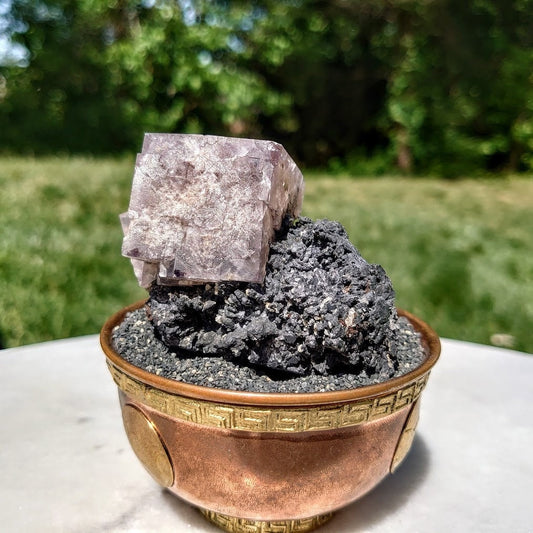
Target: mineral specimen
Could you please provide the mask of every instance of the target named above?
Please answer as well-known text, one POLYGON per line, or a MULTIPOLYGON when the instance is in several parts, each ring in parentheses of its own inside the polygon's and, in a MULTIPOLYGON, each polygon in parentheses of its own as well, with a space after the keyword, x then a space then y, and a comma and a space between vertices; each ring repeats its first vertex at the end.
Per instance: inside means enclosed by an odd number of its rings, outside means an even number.
POLYGON ((146 134, 141 154, 138 154, 128 212, 121 215, 124 236, 122 254, 131 259, 138 282, 147 289, 154 280, 163 285, 187 284, 236 280, 259 283, 263 281, 270 243, 285 215, 299 215, 303 195, 303 176, 282 146, 274 142, 213 136, 172 134, 146 134))
POLYGON ((221 356, 237 363, 263 368, 268 373, 289 375, 332 374, 340 372, 378 376, 380 380, 389 379, 397 369, 399 319, 394 306, 394 293, 389 279, 380 266, 367 263, 353 246, 339 223, 322 220, 315 222, 303 218, 286 222, 271 246, 264 284, 229 282, 190 287, 172 287, 152 286, 147 309, 156 333, 165 344, 182 356, 221 356))

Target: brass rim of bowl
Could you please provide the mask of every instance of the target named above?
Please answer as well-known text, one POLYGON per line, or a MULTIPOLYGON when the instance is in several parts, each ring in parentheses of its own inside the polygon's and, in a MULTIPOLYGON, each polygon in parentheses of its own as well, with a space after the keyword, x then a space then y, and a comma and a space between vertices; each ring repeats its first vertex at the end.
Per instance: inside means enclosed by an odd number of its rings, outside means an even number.
MULTIPOLYGON (((173 395, 216 403, 263 407, 286 406, 284 407, 320 406, 353 402, 389 395, 414 384, 422 389, 432 368, 439 358, 441 349, 439 337, 429 325, 409 312, 398 309, 398 314, 407 318, 421 335, 423 344, 427 354, 426 359, 418 367, 403 375, 378 384, 349 389, 325 392, 305 393, 265 393, 231 390, 201 386, 177 381, 154 374, 133 365, 122 358, 112 347, 112 333, 114 328, 122 322, 126 314, 143 306, 147 300, 142 300, 124 308, 114 314, 105 322, 100 334, 100 343, 109 363, 121 373, 152 388, 167 392, 173 395)), ((415 398, 407 403, 412 403, 415 398)))

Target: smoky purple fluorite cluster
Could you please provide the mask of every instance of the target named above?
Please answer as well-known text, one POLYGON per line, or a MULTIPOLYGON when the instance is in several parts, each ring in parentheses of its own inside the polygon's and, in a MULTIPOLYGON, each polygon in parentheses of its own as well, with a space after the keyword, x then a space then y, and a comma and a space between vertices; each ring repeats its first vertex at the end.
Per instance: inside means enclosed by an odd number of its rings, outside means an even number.
POLYGON ((150 293, 146 306, 127 317, 113 336, 118 351, 129 361, 159 374, 200 384, 249 390, 327 390, 378 382, 406 372, 420 363, 423 353, 417 336, 408 321, 397 316, 391 283, 381 266, 367 263, 350 242, 340 223, 298 218, 303 192, 303 177, 282 146, 273 142, 195 135, 147 134, 142 153, 138 156, 129 209, 121 218, 125 234, 122 253, 131 259, 139 282, 150 293), (271 388, 271 383, 286 380, 282 388, 271 388), (307 383, 291 383, 300 376, 307 377, 307 383), (334 376, 333 382, 324 384, 323 378, 334 376), (208 372, 216 368, 216 378, 208 372))
POLYGON ((297 215, 301 208, 303 193, 303 176, 282 146, 275 142, 201 135, 166 134, 145 134, 142 152, 137 158, 128 212, 120 215, 125 235, 122 248, 122 254, 131 259, 140 285, 147 288, 156 280, 160 284, 167 285, 227 280, 258 282, 263 281, 270 242, 286 214, 297 215))

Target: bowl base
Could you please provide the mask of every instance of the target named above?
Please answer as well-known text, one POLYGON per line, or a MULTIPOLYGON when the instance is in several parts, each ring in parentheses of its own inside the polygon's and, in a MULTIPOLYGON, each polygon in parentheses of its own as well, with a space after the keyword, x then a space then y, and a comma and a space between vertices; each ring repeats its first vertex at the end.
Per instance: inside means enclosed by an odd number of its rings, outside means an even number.
POLYGON ((328 522, 332 518, 333 513, 315 516, 310 518, 289 520, 268 520, 264 521, 258 520, 252 520, 228 516, 226 515, 200 508, 199 509, 206 519, 223 530, 232 533, 303 533, 311 531, 328 522))

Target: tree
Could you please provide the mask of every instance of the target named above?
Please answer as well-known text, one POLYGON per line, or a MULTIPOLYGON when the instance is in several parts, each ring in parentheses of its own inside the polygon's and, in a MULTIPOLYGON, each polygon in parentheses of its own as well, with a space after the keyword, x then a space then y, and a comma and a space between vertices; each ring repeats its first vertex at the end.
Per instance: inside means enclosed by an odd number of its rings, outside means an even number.
POLYGON ((503 2, 495 0, 480 0, 476 2, 462 2, 458 0, 447 0, 442 2, 404 3, 390 12, 392 43, 383 47, 391 66, 388 84, 386 113, 383 118, 384 134, 390 138, 399 166, 409 171, 433 171, 442 175, 453 175, 486 169, 532 170, 531 157, 533 122, 533 79, 531 75, 533 64, 533 4, 530 0, 503 2))
POLYGON ((285 95, 270 89, 263 78, 246 67, 238 35, 243 32, 247 18, 253 19, 253 10, 216 2, 177 2, 161 0, 154 5, 121 0, 110 5, 103 0, 48 0, 36 3, 29 0, 13 0, 12 19, 21 30, 13 33, 14 40, 26 47, 30 54, 29 66, 25 68, 11 66, 2 70, 8 86, 0 115, 0 141, 2 145, 39 152, 50 150, 113 152, 137 146, 145 130, 251 134, 260 135, 256 116, 287 113, 291 100, 285 95))
POLYGON ((29 51, 29 64, 27 68, 13 66, 3 69, 7 84, 7 93, 2 104, 0 116, 0 136, 1 144, 38 152, 57 149, 81 151, 125 148, 126 144, 115 132, 121 125, 116 114, 113 103, 109 98, 110 88, 102 59, 105 48, 105 31, 113 12, 108 12, 106 17, 102 17, 103 10, 93 9, 90 1, 58 0, 51 2, 34 2, 30 0, 14 0, 12 6, 12 19, 20 29, 12 37, 29 51))
POLYGON ((382 171, 396 167, 408 172, 432 172, 449 176, 486 169, 533 170, 533 0, 478 0, 469 3, 458 0, 358 0, 256 0, 252 2, 219 0, 83 0, 13 0, 9 21, 13 39, 29 51, 28 67, 3 67, 0 80, 0 144, 10 149, 40 151, 54 150, 108 152, 138 148, 143 131, 193 132, 266 137, 281 141, 292 154, 308 165, 328 165, 334 159, 344 164, 371 157, 381 160, 382 171))

